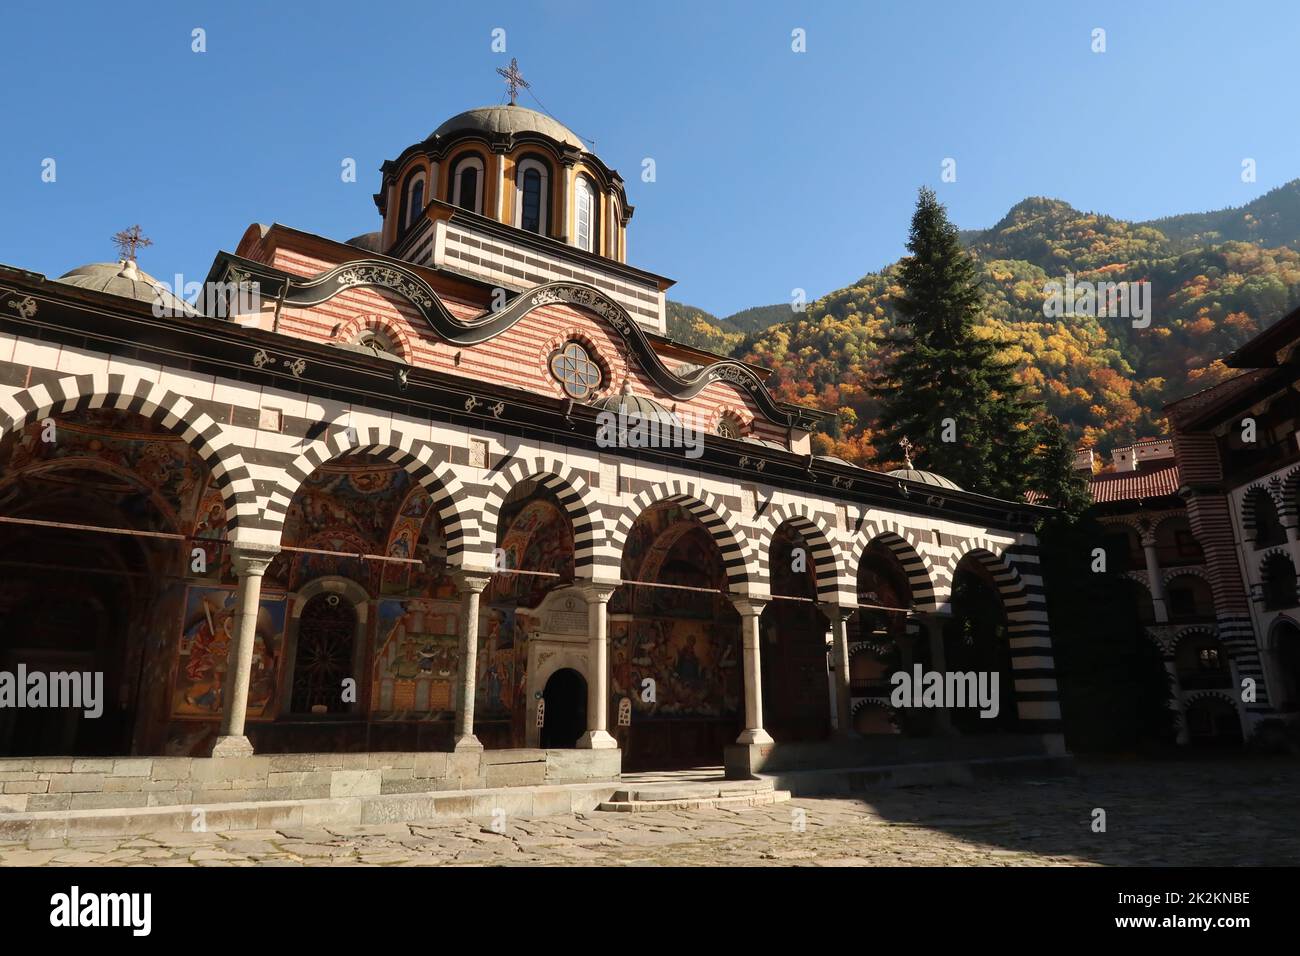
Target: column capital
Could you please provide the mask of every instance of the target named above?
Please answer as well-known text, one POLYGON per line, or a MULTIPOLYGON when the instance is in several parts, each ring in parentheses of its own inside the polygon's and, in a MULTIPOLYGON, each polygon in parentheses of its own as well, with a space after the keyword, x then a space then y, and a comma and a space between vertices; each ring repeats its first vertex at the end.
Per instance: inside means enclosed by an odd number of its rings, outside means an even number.
POLYGON ((817 602, 817 606, 832 624, 846 621, 859 609, 856 607, 846 607, 834 602, 817 602))
POLYGON ((743 617, 757 617, 761 614, 769 602, 767 599, 751 597, 746 595, 737 595, 727 594, 739 614, 743 617))
POLYGON ((449 576, 456 584, 458 589, 461 594, 468 592, 480 593, 491 583, 491 573, 467 569, 460 569, 450 572, 449 576))
POLYGON ((259 577, 263 575, 270 564, 279 553, 279 548, 265 546, 245 544, 237 544, 232 547, 231 558, 232 566, 238 577, 250 576, 259 577))
POLYGON ((576 579, 573 586, 582 593, 584 599, 590 603, 594 601, 602 603, 607 602, 620 584, 618 581, 606 579, 576 579))

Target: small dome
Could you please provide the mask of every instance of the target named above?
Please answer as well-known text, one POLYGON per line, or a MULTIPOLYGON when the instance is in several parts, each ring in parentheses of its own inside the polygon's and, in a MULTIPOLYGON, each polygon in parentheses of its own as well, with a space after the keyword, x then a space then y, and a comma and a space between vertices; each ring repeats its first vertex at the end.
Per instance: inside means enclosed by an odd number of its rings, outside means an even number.
POLYGON ((366 251, 379 253, 382 252, 382 232, 376 231, 356 236, 350 239, 346 240, 346 244, 362 249, 366 251))
POLYGON ((581 150, 586 149, 579 137, 561 123, 542 113, 516 105, 502 105, 477 108, 458 114, 442 124, 432 133, 430 138, 464 132, 476 131, 489 134, 508 135, 530 132, 541 134, 581 150))
POLYGON ((71 270, 55 281, 77 287, 160 305, 166 314, 198 315, 197 311, 174 294, 150 275, 140 270, 133 260, 122 260, 117 263, 93 263, 71 270))
POLYGON ((621 394, 608 396, 593 403, 593 407, 600 411, 608 411, 623 417, 657 421, 662 424, 680 428, 682 423, 679 417, 652 399, 635 394, 630 383, 626 383, 621 394))
POLYGON ((887 475, 919 483, 932 485, 952 490, 965 490, 950 480, 933 472, 910 468, 902 468, 890 471, 887 475))

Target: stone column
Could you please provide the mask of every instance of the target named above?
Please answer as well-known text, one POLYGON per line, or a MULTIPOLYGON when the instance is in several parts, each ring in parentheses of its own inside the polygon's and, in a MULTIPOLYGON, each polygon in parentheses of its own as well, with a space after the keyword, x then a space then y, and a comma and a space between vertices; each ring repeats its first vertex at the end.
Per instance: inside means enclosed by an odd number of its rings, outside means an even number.
POLYGON ((855 736, 852 727, 852 712, 848 626, 848 617, 853 613, 853 609, 843 609, 838 604, 824 603, 818 605, 830 622, 833 639, 834 683, 833 681, 837 736, 855 736))
MULTIPOLYGON (((928 614, 917 618, 926 633, 931 661, 931 668, 942 675, 947 673, 943 633, 945 618, 935 614, 928 614)), ((950 708, 944 707, 937 712, 935 720, 935 730, 938 735, 953 736, 959 733, 953 725, 950 708)), ((1005 689, 1014 695, 1014 687, 1005 689)))
POLYGON ((1156 620, 1158 624, 1168 623, 1168 611, 1164 588, 1156 548, 1156 540, 1153 532, 1143 532, 1141 536, 1141 542, 1144 552, 1146 567, 1156 620))
POLYGON ((253 755, 253 748, 245 733, 246 714, 260 601, 261 581, 266 569, 278 552, 278 548, 257 548, 236 544, 232 550, 232 565, 238 580, 237 603, 237 629, 234 642, 229 645, 223 689, 223 710, 220 731, 211 751, 212 757, 237 757, 253 755))
POLYGON ((1185 709, 1181 696, 1182 690, 1176 667, 1176 662, 1173 655, 1168 653, 1163 656, 1164 666, 1171 679, 1171 693, 1170 706, 1177 716, 1176 744, 1181 745, 1188 745, 1189 737, 1185 709))
POLYGON ((580 586, 587 602, 589 624, 587 730, 575 745, 582 749, 616 749, 619 744, 607 729, 609 702, 609 669, 607 604, 616 586, 609 583, 583 582, 580 586))
POLYGON ((745 704, 745 727, 736 742, 741 745, 767 744, 775 742, 762 726, 762 700, 760 646, 760 618, 767 602, 746 597, 738 596, 730 598, 742 618, 743 669, 745 704))
POLYGON ((456 719, 453 752, 478 752, 484 749, 474 733, 474 713, 475 705, 480 595, 491 581, 490 574, 459 571, 452 575, 460 591, 461 603, 460 677, 456 700, 456 719))

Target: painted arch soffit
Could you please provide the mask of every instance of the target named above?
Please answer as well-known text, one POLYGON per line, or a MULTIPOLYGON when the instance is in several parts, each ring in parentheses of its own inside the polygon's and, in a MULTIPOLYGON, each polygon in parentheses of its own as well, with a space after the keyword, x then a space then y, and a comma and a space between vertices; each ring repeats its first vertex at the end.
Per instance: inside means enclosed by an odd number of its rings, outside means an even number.
MULTIPOLYGON (((536 309, 553 304, 565 304, 585 308, 605 319, 618 333, 656 386, 676 400, 689 400, 715 381, 729 382, 747 391, 770 421, 788 427, 794 419, 777 405, 755 372, 735 360, 719 360, 684 378, 665 367, 643 330, 621 305, 590 285, 573 282, 551 282, 519 294, 505 307, 495 311, 489 309, 469 320, 458 320, 445 306, 431 286, 416 273, 397 264, 375 260, 355 260, 307 279, 288 276, 283 302, 287 305, 306 308, 323 304, 344 291, 360 287, 382 287, 396 293, 410 302, 443 340, 465 346, 480 344, 504 333, 536 309)), ((228 266, 227 281, 261 278, 254 262, 228 266)), ((268 285, 280 285, 283 277, 267 275, 268 285)))

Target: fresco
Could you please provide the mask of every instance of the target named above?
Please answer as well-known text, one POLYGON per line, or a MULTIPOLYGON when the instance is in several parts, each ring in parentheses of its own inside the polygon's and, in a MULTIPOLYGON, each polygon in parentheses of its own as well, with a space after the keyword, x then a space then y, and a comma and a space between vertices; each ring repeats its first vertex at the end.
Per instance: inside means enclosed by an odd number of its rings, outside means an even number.
POLYGON ((498 534, 498 546, 504 551, 504 567, 555 574, 560 577, 545 577, 537 575, 498 575, 485 595, 485 602, 535 608, 549 590, 573 579, 574 570, 573 537, 571 524, 567 516, 549 494, 545 495, 510 504, 501 511, 500 523, 505 532, 498 534))
POLYGON ((631 697, 635 719, 662 717, 727 717, 737 713, 741 703, 742 683, 739 622, 731 623, 667 618, 641 619, 613 622, 610 630, 611 682, 614 698, 631 697), (646 677, 655 681, 655 701, 642 701, 642 690, 646 677))
MULTIPOLYGON (((190 587, 187 593, 172 694, 171 713, 174 717, 211 719, 221 716, 223 686, 226 675, 228 651, 236 630, 236 589, 223 587, 190 587)), ((262 595, 257 622, 247 716, 250 720, 273 719, 278 711, 276 705, 286 612, 285 595, 262 595)))
POLYGON ((459 607, 457 603, 431 600, 404 600, 389 599, 378 602, 378 649, 373 664, 372 712, 396 719, 415 713, 432 714, 454 711, 460 668, 459 630, 459 607))
POLYGON ((177 515, 193 515, 207 478, 207 469, 182 439, 142 418, 118 411, 90 410, 76 422, 55 420, 57 441, 43 441, 44 426, 38 421, 29 425, 12 441, 6 443, 6 460, 0 460, 0 467, 6 475, 56 462, 72 465, 77 462, 110 465, 144 483, 157 497, 153 497, 133 481, 123 485, 119 509, 142 530, 173 530, 177 515))

